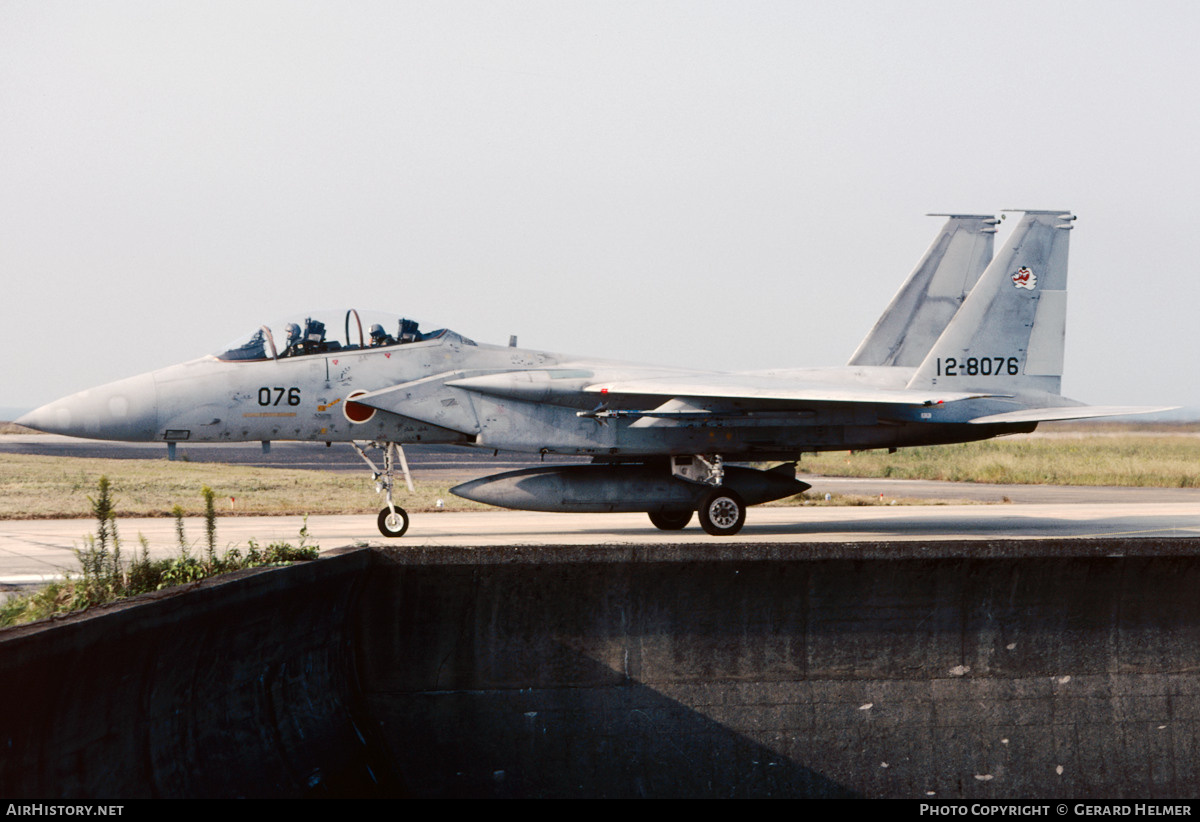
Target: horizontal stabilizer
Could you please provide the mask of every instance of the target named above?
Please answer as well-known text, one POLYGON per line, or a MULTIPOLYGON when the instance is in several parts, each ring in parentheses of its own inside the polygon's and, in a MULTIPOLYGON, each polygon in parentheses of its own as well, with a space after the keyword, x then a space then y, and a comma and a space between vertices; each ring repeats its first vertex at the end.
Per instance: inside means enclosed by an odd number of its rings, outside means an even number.
POLYGON ((1169 411, 1179 407, 1119 406, 1088 406, 1087 405, 1028 409, 989 415, 970 420, 970 424, 1022 423, 1127 416, 1169 411))

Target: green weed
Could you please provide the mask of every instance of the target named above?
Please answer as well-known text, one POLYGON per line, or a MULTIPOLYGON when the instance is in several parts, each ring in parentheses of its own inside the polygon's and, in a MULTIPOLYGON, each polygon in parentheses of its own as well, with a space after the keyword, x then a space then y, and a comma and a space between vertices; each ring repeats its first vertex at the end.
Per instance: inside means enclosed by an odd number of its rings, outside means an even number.
POLYGON ((306 516, 299 533, 298 545, 277 541, 262 549, 251 539, 244 555, 236 546, 219 555, 216 551, 216 520, 211 489, 206 486, 202 491, 206 504, 205 522, 207 549, 203 559, 190 555, 183 524, 183 509, 177 504, 174 508, 179 555, 168 559, 150 560, 147 539, 139 537, 141 552, 127 562, 122 559, 111 486, 107 476, 100 476, 97 497, 89 497, 97 531, 86 536, 84 547, 75 551, 80 571, 27 596, 13 598, 0 605, 0 627, 38 620, 111 602, 127 597, 199 581, 220 574, 248 568, 317 559, 320 547, 310 543, 306 516))

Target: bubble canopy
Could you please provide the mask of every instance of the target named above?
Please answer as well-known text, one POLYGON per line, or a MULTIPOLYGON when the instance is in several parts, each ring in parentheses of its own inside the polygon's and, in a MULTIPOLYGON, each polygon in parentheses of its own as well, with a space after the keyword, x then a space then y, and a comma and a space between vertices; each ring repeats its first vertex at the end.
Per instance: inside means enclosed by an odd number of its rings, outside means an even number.
MULTIPOLYGON (((253 331, 230 342, 213 356, 225 361, 247 361, 279 359, 333 352, 369 349, 437 339, 454 332, 443 329, 430 332, 420 332, 417 322, 388 312, 347 309, 328 309, 307 312, 303 315, 263 325, 253 331)), ((459 337, 464 343, 474 345, 472 341, 459 337)))

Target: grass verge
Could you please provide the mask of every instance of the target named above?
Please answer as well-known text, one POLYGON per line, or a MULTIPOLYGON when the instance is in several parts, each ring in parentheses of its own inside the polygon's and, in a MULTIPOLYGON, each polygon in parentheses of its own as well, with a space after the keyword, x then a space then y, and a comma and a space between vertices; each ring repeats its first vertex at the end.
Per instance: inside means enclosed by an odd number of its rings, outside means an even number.
MULTIPOLYGON (((0 454, 0 519, 82 518, 92 516, 88 496, 102 475, 121 489, 115 513, 119 516, 172 516, 177 500, 184 499, 183 511, 188 517, 204 514, 203 504, 195 499, 195 489, 203 485, 212 489, 216 508, 220 516, 253 515, 356 514, 377 512, 384 504, 363 472, 343 473, 208 463, 170 462, 164 459, 102 459, 0 454)), ((437 501, 442 499, 445 511, 485 510, 489 507, 449 495, 447 485, 419 483, 415 494, 408 494, 401 483, 396 492, 396 501, 411 513, 438 510, 437 501)))
POLYGON ((805 456, 800 465, 801 472, 829 476, 913 479, 1002 484, 1035 484, 1087 486, 1200 487, 1200 437, 1163 435, 1082 434, 1069 436, 1006 438, 973 443, 904 449, 889 455, 885 450, 854 453, 832 452, 805 456))

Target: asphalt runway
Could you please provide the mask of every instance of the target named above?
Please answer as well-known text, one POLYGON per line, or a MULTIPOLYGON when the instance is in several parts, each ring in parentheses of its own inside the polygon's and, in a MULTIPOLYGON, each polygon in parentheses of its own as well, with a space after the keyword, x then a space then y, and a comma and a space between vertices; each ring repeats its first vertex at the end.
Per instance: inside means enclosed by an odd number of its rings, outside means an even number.
MULTIPOLYGON (((309 517, 310 539, 325 549, 354 545, 444 546, 468 548, 531 545, 606 545, 711 544, 716 548, 736 544, 970 539, 977 540, 1099 537, 1200 537, 1200 489, 1092 488, 981 485, 914 481, 806 477, 817 492, 879 497, 879 503, 861 506, 753 507, 743 531, 733 538, 709 538, 694 522, 682 532, 662 532, 651 526, 644 514, 563 514, 509 511, 413 514, 408 534, 398 540, 386 540, 378 534, 373 515, 309 517), (930 501, 925 505, 891 504, 905 499, 930 501)), ((24 587, 78 569, 74 550, 83 547, 93 525, 89 519, 0 521, 0 588, 24 587)), ((187 449, 191 460, 360 471, 368 482, 364 464, 349 447, 277 442, 265 456, 258 445, 194 447, 187 449)), ((428 446, 405 448, 414 476, 456 480, 536 464, 537 458, 428 446)), ((146 459, 163 446, 82 441, 62 437, 16 435, 0 437, 0 452, 146 459)), ((298 517, 229 517, 218 520, 218 550, 255 541, 296 540, 303 521, 298 517)), ((152 545, 152 556, 170 556, 178 551, 172 518, 118 520, 125 551, 136 550, 142 535, 152 545)), ((198 518, 185 521, 192 552, 202 551, 203 524, 198 518)))

